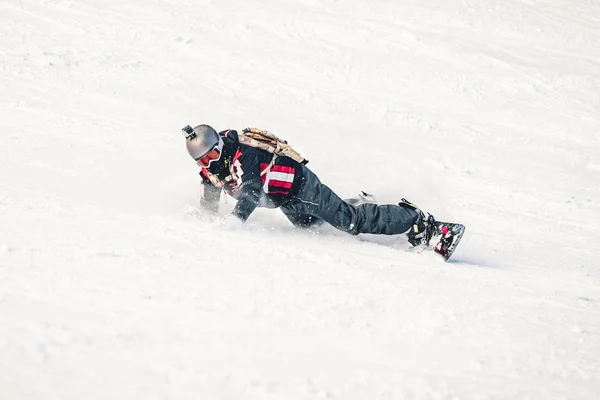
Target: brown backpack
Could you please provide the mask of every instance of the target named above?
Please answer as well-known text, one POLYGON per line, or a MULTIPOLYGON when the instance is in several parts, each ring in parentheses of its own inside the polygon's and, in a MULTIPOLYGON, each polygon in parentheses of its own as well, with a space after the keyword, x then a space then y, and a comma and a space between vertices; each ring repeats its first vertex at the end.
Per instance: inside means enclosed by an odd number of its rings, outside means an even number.
POLYGON ((276 156, 283 156, 288 157, 304 165, 308 163, 308 160, 303 157, 288 144, 286 140, 281 139, 269 131, 256 128, 245 128, 238 134, 239 142, 242 144, 261 149, 273 154, 276 156))

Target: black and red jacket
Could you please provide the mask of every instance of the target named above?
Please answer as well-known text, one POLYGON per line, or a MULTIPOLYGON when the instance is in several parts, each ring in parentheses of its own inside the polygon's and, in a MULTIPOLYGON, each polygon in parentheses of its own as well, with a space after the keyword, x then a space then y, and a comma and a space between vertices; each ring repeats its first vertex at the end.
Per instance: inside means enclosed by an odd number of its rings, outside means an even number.
MULTIPOLYGON (((232 213, 244 222, 257 207, 277 208, 296 195, 303 178, 302 172, 303 168, 301 164, 288 157, 277 157, 272 165, 273 154, 266 151, 239 143, 237 130, 227 130, 218 133, 224 139, 224 145, 222 157, 218 162, 214 162, 208 167, 208 171, 223 181, 234 172, 238 179, 225 184, 223 190, 238 201, 232 213)), ((205 169, 203 167, 200 174, 205 185, 204 202, 212 203, 215 209, 220 196, 220 189, 212 184, 205 169)))

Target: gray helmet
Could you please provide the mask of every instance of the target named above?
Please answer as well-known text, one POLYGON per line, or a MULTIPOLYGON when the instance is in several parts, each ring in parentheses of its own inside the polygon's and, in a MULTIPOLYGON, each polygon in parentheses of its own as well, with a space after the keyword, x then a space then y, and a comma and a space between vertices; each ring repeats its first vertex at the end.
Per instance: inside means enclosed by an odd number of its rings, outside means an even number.
POLYGON ((204 156, 214 148, 219 145, 220 138, 217 132, 211 127, 207 125, 199 125, 193 128, 193 132, 195 135, 186 141, 186 147, 188 152, 193 159, 196 160, 204 156))

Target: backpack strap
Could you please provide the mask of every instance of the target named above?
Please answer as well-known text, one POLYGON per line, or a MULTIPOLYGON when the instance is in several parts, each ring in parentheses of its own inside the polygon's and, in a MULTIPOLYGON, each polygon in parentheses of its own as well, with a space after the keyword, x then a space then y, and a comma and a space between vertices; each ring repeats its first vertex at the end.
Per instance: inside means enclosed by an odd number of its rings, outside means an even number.
POLYGON ((233 164, 229 166, 230 174, 231 175, 226 176, 223 180, 219 179, 217 175, 213 174, 209 171, 207 169, 203 168, 207 176, 211 183, 212 184, 217 187, 222 188, 227 184, 231 182, 239 180, 238 179, 238 177, 234 170, 233 165, 233 164))

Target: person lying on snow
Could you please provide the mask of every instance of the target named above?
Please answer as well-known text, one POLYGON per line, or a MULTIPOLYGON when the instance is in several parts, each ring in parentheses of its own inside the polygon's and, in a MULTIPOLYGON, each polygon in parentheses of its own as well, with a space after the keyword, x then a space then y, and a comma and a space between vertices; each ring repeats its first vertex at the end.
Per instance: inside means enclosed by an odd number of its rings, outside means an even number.
POLYGON ((343 200, 327 186, 305 165, 307 161, 289 147, 286 142, 265 131, 254 128, 248 128, 239 133, 235 130, 225 130, 218 133, 208 125, 199 125, 193 128, 188 125, 183 130, 186 140, 187 151, 201 168, 200 174, 204 188, 200 206, 211 212, 217 212, 221 189, 238 201, 232 214, 244 223, 257 207, 280 208, 291 223, 300 228, 310 228, 325 222, 338 229, 353 235, 364 233, 389 235, 406 234, 410 243, 415 246, 423 243, 428 244, 435 229, 435 218, 404 199, 398 205, 390 204, 382 205, 376 204, 363 195, 363 199, 343 200))

